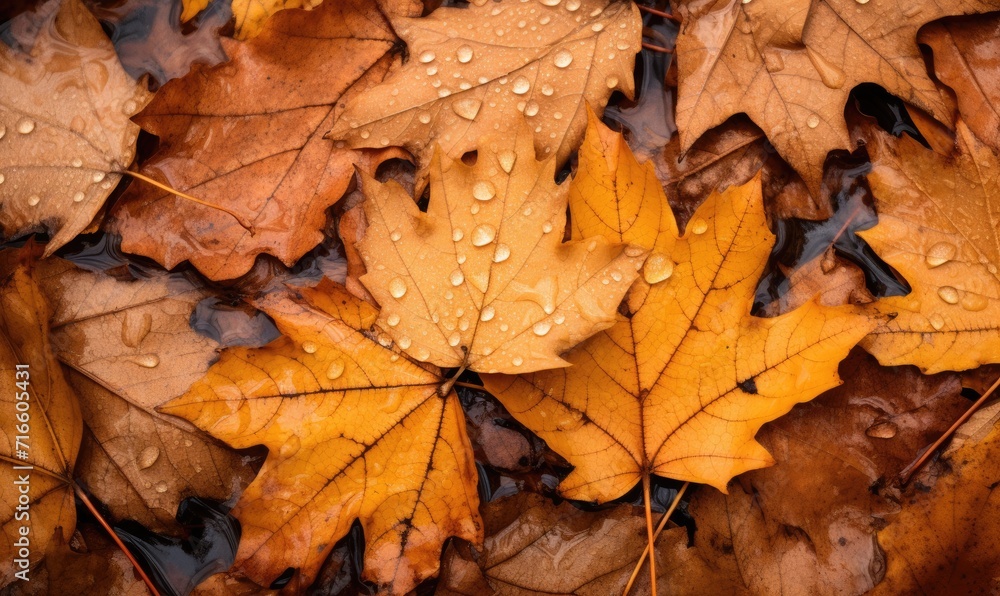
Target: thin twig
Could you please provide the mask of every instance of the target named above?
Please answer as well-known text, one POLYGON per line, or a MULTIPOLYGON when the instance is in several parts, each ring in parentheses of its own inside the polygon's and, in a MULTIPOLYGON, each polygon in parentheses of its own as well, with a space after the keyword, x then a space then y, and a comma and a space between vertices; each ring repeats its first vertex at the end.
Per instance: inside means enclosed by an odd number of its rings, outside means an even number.
POLYGON ((459 381, 454 381, 453 385, 455 386, 482 391, 486 391, 485 387, 477 384, 459 381))
POLYGON ((145 182, 184 199, 191 201, 209 208, 221 211, 231 216, 245 229, 253 236, 256 232, 252 222, 241 215, 225 207, 207 202, 184 193, 140 173, 132 171, 127 170, 113 173, 124 174, 145 182))
POLYGON ((672 54, 674 50, 667 48, 643 42, 642 41, 642 47, 649 50, 663 53, 672 54))
MULTIPOLYGON (((653 535, 653 543, 657 539, 662 530, 680 502, 682 497, 691 483, 686 481, 678 491, 670 506, 661 519, 653 535)), ((639 573, 641 567, 650 551, 648 543, 634 568, 622 596, 627 596, 627 595, 639 573)))
POLYGON ((649 7, 641 5, 637 5, 639 10, 653 15, 658 16, 676 23, 680 23, 680 19, 676 16, 672 14, 649 7))
POLYGON ((1000 385, 1000 376, 997 381, 936 441, 918 458, 900 472, 899 477, 900 485, 906 485, 912 476, 955 431, 971 417, 1000 385))
POLYGON ((160 594, 155 586, 140 565, 126 546, 89 499, 79 484, 74 481, 73 484, 75 492, 77 496, 101 525, 115 543, 125 555, 131 563, 152 594, 152 596, 160 596, 160 594))

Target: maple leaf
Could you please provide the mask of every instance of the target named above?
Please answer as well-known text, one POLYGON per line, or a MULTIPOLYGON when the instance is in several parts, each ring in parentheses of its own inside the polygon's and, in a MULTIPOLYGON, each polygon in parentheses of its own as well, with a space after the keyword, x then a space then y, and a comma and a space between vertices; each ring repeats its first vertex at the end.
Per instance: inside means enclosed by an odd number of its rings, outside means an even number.
POLYGON ((3 539, 0 549, 3 563, 0 567, 0 586, 10 583, 16 571, 25 570, 14 560, 30 558, 32 568, 45 552, 53 539, 68 541, 76 525, 72 472, 79 450, 83 425, 76 396, 66 381, 48 343, 49 309, 29 268, 16 262, 13 251, 5 251, 0 257, 0 375, 8 384, 7 389, 0 393, 0 405, 4 412, 4 426, 0 431, 0 515, 3 539), (30 537, 23 541, 22 528, 30 528, 30 537))
POLYGON ((996 586, 996 570, 1000 567, 998 526, 992 522, 1000 513, 1000 477, 996 464, 1000 451, 1000 425, 996 425, 997 409, 981 411, 958 430, 958 434, 972 434, 947 450, 933 467, 909 485, 902 500, 903 510, 877 535, 886 557, 885 579, 875 587, 874 594, 935 593, 971 594, 988 593, 996 586), (965 427, 979 428, 973 434, 965 427))
POLYGON ((360 519, 366 538, 365 577, 401 595, 438 570, 441 546, 450 535, 479 543, 477 478, 460 406, 454 393, 439 395, 442 380, 437 369, 416 364, 383 347, 359 331, 375 322, 375 310, 330 283, 294 294, 270 293, 258 303, 286 335, 261 349, 229 349, 189 393, 162 407, 160 411, 184 417, 238 449, 263 444, 271 450, 264 466, 233 511, 244 527, 237 563, 250 578, 267 586, 289 567, 300 569, 293 585, 307 587, 336 541, 348 532, 355 517, 360 519))
POLYGON ((755 0, 751 2, 688 0, 678 5, 683 24, 676 46, 679 74, 677 120, 683 152, 704 132, 742 111, 761 127, 781 155, 798 171, 814 195, 819 196, 823 162, 829 150, 851 146, 843 112, 849 92, 859 83, 874 82, 906 101, 927 111, 943 122, 950 122, 950 112, 930 78, 915 39, 921 25, 949 14, 986 12, 1000 7, 996 0, 960 0, 946 4, 925 0, 910 2, 882 0, 860 3, 854 0, 811 1, 755 0))
POLYGON ((264 34, 249 42, 222 41, 233 61, 211 68, 200 68, 164 86, 150 105, 135 119, 142 127, 161 137, 161 150, 141 168, 147 176, 166 181, 170 186, 240 213, 255 224, 255 236, 230 215, 182 199, 149 184, 131 188, 117 207, 110 228, 122 234, 122 249, 153 258, 169 269, 186 259, 211 279, 232 279, 249 271, 258 253, 271 253, 289 266, 322 240, 327 208, 339 200, 350 183, 356 164, 367 171, 394 152, 362 153, 336 148, 321 135, 332 123, 333 106, 367 69, 356 91, 383 74, 396 38, 381 11, 387 5, 411 12, 416 6, 388 0, 376 5, 366 0, 332 2, 313 12, 284 11, 271 20, 264 34), (339 65, 334 77, 317 76, 332 64, 339 65))
POLYGON ((959 112, 967 125, 977 137, 995 149, 1000 149, 1000 80, 996 75, 996 57, 1000 52, 1000 15, 993 14, 970 18, 945 19, 928 25, 920 30, 918 41, 932 48, 934 69, 938 79, 955 91, 959 112))
MULTIPOLYGON (((281 10, 302 8, 301 9, 310 10, 320 5, 323 0, 232 0, 232 9, 236 20, 234 36, 236 39, 245 40, 255 37, 263 31, 265 24, 270 17, 281 10)), ((409 0, 392 0, 401 5, 409 0)))
POLYGON ((1000 167, 996 154, 974 137, 964 123, 957 122, 955 155, 943 156, 925 148, 906 134, 898 139, 876 130, 864 133, 874 168, 869 176, 880 220, 874 228, 859 233, 887 263, 901 273, 913 288, 908 296, 882 298, 871 306, 872 311, 895 316, 874 330, 861 344, 885 365, 914 364, 929 373, 944 370, 961 370, 1000 360, 1000 186, 995 173, 1000 167))
POLYGON ((138 280, 125 281, 83 270, 64 260, 48 259, 36 264, 36 278, 52 309, 50 339, 57 358, 66 365, 66 375, 79 396, 86 431, 75 471, 79 481, 120 519, 134 519, 157 532, 175 528, 175 513, 182 498, 193 495, 225 501, 249 483, 254 469, 243 457, 185 422, 156 412, 154 408, 183 393, 203 375, 217 355, 218 343, 196 333, 188 323, 196 304, 211 294, 179 275, 151 273, 138 280))
POLYGON ((444 367, 468 366, 469 370, 496 372, 530 371, 567 365, 558 354, 614 322, 618 303, 636 276, 643 249, 611 243, 598 236, 564 244, 567 186, 554 184, 555 160, 551 157, 541 162, 534 160, 530 130, 523 127, 515 134, 482 138, 476 164, 471 167, 437 153, 430 169, 431 199, 425 215, 399 185, 363 178, 364 206, 369 226, 359 247, 368 272, 360 279, 382 307, 378 323, 402 350, 418 359, 444 367))
POLYGON ((52 235, 44 250, 47 256, 84 230, 91 222, 133 159, 138 128, 128 120, 147 103, 151 95, 122 69, 114 50, 97 21, 78 0, 53 0, 42 5, 36 14, 26 13, 10 23, 11 31, 21 51, 0 43, 0 163, 0 234, 8 238, 45 230, 52 235))
POLYGON ((728 480, 739 473, 773 464, 771 456, 753 438, 760 426, 838 383, 837 364, 874 324, 849 308, 827 308, 812 302, 778 318, 764 319, 749 316, 756 285, 774 241, 764 219, 759 177, 746 185, 711 195, 695 214, 682 238, 650 165, 639 166, 619 136, 599 128, 595 118, 580 153, 580 168, 591 180, 572 201, 574 237, 601 232, 611 241, 636 243, 653 250, 643 266, 643 280, 637 281, 623 305, 628 318, 565 354, 572 368, 517 376, 483 375, 485 385, 518 419, 576 467, 560 485, 560 492, 569 498, 602 501, 618 498, 648 474, 710 484, 724 491, 728 480))
POLYGON ((586 125, 586 104, 602 107, 616 88, 630 97, 634 91, 633 64, 641 43, 641 19, 633 3, 590 0, 499 2, 478 0, 466 9, 440 8, 422 19, 393 19, 393 26, 408 46, 410 60, 378 86, 350 100, 329 135, 354 147, 404 146, 418 159, 418 181, 423 181, 436 144, 452 160, 475 148, 479 138, 500 130, 517 130, 522 112, 534 131, 535 154, 545 157, 554 156, 561 165, 578 144, 586 125))

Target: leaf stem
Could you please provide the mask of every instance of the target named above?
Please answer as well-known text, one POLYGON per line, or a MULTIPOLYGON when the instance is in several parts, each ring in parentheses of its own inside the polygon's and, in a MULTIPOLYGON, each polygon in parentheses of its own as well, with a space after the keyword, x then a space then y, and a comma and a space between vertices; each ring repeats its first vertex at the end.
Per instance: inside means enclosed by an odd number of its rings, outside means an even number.
POLYGON ((463 387, 476 390, 487 391, 483 385, 478 385, 478 384, 459 381, 454 381, 453 384, 455 386, 463 387))
POLYGON ((900 472, 898 478, 901 485, 906 485, 912 476, 933 454, 961 425, 967 421, 969 417, 978 410, 987 399, 1000 385, 1000 376, 997 381, 946 431, 927 449, 913 462, 900 472))
POLYGON ((247 230, 252 236, 257 233, 252 222, 241 215, 225 207, 207 202, 182 192, 140 173, 128 170, 113 173, 124 174, 145 182, 179 197, 207 207, 221 211, 233 217, 238 222, 240 226, 247 230))
POLYGON ((438 390, 439 396, 444 397, 448 395, 454 385, 458 383, 457 378, 463 373, 464 373, 468 366, 467 357, 466 360, 451 379, 445 382, 438 390))
POLYGON ((86 494, 77 482, 73 481, 74 490, 77 496, 101 525, 115 543, 128 559, 136 570, 141 578, 147 586, 153 596, 161 596, 156 587, 126 546, 89 499, 86 494))
MULTIPOLYGON (((657 539, 669 519, 679 504, 685 492, 691 483, 686 481, 678 491, 668 509, 662 517, 653 535, 653 543, 657 539)), ((650 550, 649 544, 647 544, 634 569, 623 592, 623 596, 627 596, 650 550)))
POLYGON ((637 7, 641 12, 645 12, 653 15, 658 16, 676 23, 680 23, 680 18, 672 14, 649 7, 641 5, 637 5, 637 7))

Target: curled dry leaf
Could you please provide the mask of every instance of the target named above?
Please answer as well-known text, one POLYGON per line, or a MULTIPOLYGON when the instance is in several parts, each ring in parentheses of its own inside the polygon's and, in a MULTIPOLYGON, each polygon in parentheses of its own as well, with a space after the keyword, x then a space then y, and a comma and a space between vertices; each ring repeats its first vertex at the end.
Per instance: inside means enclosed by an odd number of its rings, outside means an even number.
POLYGON ((859 83, 870 82, 950 123, 951 115, 928 74, 915 37, 920 26, 942 16, 983 12, 1000 8, 997 0, 959 0, 945 4, 927 0, 858 2, 854 0, 755 0, 747 2, 712 0, 686 0, 677 7, 683 23, 676 47, 679 70, 677 118, 682 150, 687 151, 700 135, 737 113, 744 112, 763 129, 780 154, 799 172, 814 195, 819 196, 823 161, 830 150, 851 146, 843 112, 849 92, 859 83))
POLYGON ((652 250, 639 280, 623 303, 627 318, 566 354, 572 368, 518 376, 484 375, 485 385, 512 414, 576 467, 559 487, 567 498, 606 501, 624 494, 647 473, 710 484, 722 490, 734 475, 774 463, 769 453, 753 439, 760 426, 838 383, 837 364, 854 344, 875 325, 852 309, 823 307, 813 301, 781 317, 763 319, 750 316, 755 286, 774 240, 765 224, 759 178, 721 194, 713 193, 698 210, 681 238, 650 164, 640 168, 619 135, 600 133, 595 121, 581 150, 580 167, 593 181, 571 200, 575 237, 599 233, 614 242, 634 242, 652 250))
POLYGON ((364 177, 365 209, 369 225, 359 248, 368 272, 360 279, 382 307, 378 323, 400 349, 420 360, 444 367, 466 366, 479 372, 524 372, 566 366, 560 353, 615 322, 617 305, 636 276, 644 250, 593 237, 563 244, 566 215, 565 194, 569 185, 554 184, 555 158, 535 161, 530 130, 523 126, 515 132, 481 138, 476 165, 470 166, 437 153, 430 169, 431 196, 427 214, 421 213, 412 199, 395 183, 382 184, 364 177))
POLYGON ((560 166, 577 147, 586 126, 586 104, 602 107, 616 88, 630 97, 634 92, 633 69, 635 55, 641 47, 641 19, 634 3, 603 0, 540 0, 496 2, 477 0, 467 8, 440 8, 421 19, 393 19, 394 28, 408 45, 410 60, 380 85, 351 100, 328 136, 344 140, 352 147, 381 147, 400 144, 417 157, 419 190, 437 144, 451 160, 477 148, 478 139, 499 130, 517 133, 522 112, 532 128, 535 153, 543 157, 555 156, 560 166))
POLYGON ((134 81, 122 68, 114 49, 98 22, 78 0, 51 0, 40 7, 37 14, 25 13, 10 23, 10 31, 21 51, 0 42, 0 176, 0 236, 10 238, 38 231, 52 234, 44 250, 47 256, 87 228, 133 159, 139 128, 128 119, 144 107, 151 97, 143 83, 134 81))
POLYGON ((1000 362, 1000 179, 996 174, 1000 167, 997 155, 973 136, 963 122, 958 121, 954 156, 943 156, 925 148, 907 135, 896 139, 869 126, 865 135, 874 168, 869 176, 879 215, 879 225, 859 234, 910 283, 913 290, 908 296, 881 299, 871 306, 872 312, 893 315, 893 319, 877 327, 861 344, 885 365, 914 364, 926 372, 969 369, 982 364, 1000 362))
POLYGON ((196 304, 210 294, 178 275, 155 274, 135 281, 120 281, 106 275, 87 272, 65 261, 50 259, 37 264, 39 284, 52 305, 51 339, 57 356, 66 366, 68 377, 79 394, 86 430, 76 471, 79 481, 109 508, 116 519, 133 519, 156 531, 172 530, 178 505, 184 497, 195 495, 224 501, 239 493, 253 477, 254 469, 242 456, 179 419, 157 413, 154 408, 181 394, 202 377, 217 354, 218 343, 195 333, 188 323, 196 304))
POLYGON ((16 579, 15 574, 28 568, 14 560, 27 558, 21 550, 29 552, 31 567, 42 557, 53 540, 68 541, 76 526, 76 514, 73 485, 73 469, 79 451, 83 426, 77 397, 66 381, 49 344, 49 308, 29 267, 17 262, 14 250, 0 252, 0 376, 8 386, 0 395, 4 424, 0 431, 0 526, 3 536, 0 545, 0 587, 16 579))
MULTIPOLYGON (((1000 515, 1000 474, 996 465, 1000 452, 1000 426, 994 422, 991 429, 979 440, 964 441, 958 449, 950 450, 921 475, 913 479, 903 496, 903 509, 877 537, 886 554, 887 567, 885 578, 872 593, 880 595, 914 593, 984 594, 993 592, 1000 581, 1000 527, 994 522, 1000 515)), ((972 418, 967 424, 978 425, 980 421, 972 418)))
POLYGON ((252 222, 257 233, 253 235, 230 215, 180 198, 148 184, 133 186, 119 204, 111 227, 123 235, 122 249, 153 258, 170 269, 186 259, 211 279, 233 279, 250 270, 258 253, 272 254, 289 266, 321 241, 327 208, 340 198, 349 185, 356 166, 369 171, 392 152, 358 152, 336 148, 321 136, 332 123, 333 106, 358 79, 356 91, 383 75, 396 39, 382 11, 390 9, 410 14, 418 7, 407 0, 385 0, 379 4, 363 0, 332 2, 313 12, 284 11, 269 22, 264 34, 249 42, 222 40, 231 62, 211 68, 200 68, 165 85, 136 122, 161 138, 161 150, 143 166, 142 172, 198 198, 234 210, 252 222))
POLYGON ((236 564, 255 582, 268 586, 290 566, 299 570, 291 584, 302 590, 309 585, 337 540, 347 533, 354 519, 360 519, 366 538, 364 576, 395 594, 403 594, 437 571, 443 542, 452 535, 477 543, 481 540, 476 472, 460 406, 454 392, 440 396, 442 380, 437 368, 419 365, 369 339, 361 330, 370 327, 376 316, 374 309, 330 283, 295 294, 270 293, 257 305, 273 317, 285 336, 260 349, 230 349, 189 392, 160 409, 182 417, 238 448, 262 444, 271 450, 259 475, 242 496, 234 511, 244 529, 236 564))
POLYGON ((1000 51, 1000 15, 993 14, 974 17, 945 19, 930 24, 920 30, 918 40, 932 48, 935 73, 940 80, 955 91, 959 112, 973 133, 981 140, 995 149, 1000 150, 1000 77, 996 76, 997 62, 1000 51))

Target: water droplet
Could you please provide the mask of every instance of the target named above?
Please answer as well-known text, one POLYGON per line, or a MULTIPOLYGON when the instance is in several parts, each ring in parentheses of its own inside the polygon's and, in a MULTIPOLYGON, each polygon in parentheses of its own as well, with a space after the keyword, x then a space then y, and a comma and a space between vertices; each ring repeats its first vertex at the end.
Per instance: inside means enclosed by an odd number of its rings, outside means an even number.
POLYGON ((401 349, 405 350, 409 348, 411 344, 410 338, 406 337, 402 337, 398 340, 397 344, 401 349))
POLYGON ((0 184, 2 184, 4 182, 5 178, 3 174, 1 172, 0 175, 0 184))
POLYGON ((607 77, 605 82, 607 87, 611 89, 615 88, 619 83, 619 79, 615 76, 612 75, 607 77))
POLYGON ((533 327, 533 333, 538 336, 543 336, 547 334, 550 330, 552 325, 549 321, 540 321, 535 323, 533 327))
POLYGON ((538 103, 531 99, 526 105, 524 110, 524 114, 529 117, 537 115, 539 111, 540 107, 538 103))
POLYGON ((105 178, 106 174, 102 171, 96 171, 92 176, 92 181, 95 183, 100 183, 105 178))
POLYGON ((485 306, 481 312, 480 316, 480 320, 484 322, 489 321, 494 318, 495 314, 495 308, 492 306, 485 306))
POLYGON ((483 224, 478 226, 473 230, 471 240, 472 244, 477 247, 481 247, 490 243, 494 240, 496 233, 496 229, 491 225, 487 224, 483 224))
POLYGON ((425 112, 426 113, 421 113, 418 117, 418 119, 421 123, 426 124, 430 123, 431 118, 430 114, 425 112))
POLYGON ((540 0, 541 4, 552 7, 557 5, 560 4, 561 0, 540 0))
POLYGON ((29 134, 34 130, 35 126, 35 122, 31 119, 22 117, 16 124, 16 129, 19 133, 24 134, 29 134))
POLYGON ((512 90, 515 94, 520 95, 527 93, 530 89, 530 82, 526 77, 522 76, 518 76, 513 83, 512 90))
POLYGON ((167 483, 163 481, 159 481, 155 486, 155 491, 158 493, 162 493, 160 494, 167 492, 168 488, 167 483))
POLYGON ((394 242, 400 241, 401 237, 401 232, 398 230, 394 230, 390 235, 390 239, 394 242))
POLYGON ((388 287, 390 295, 394 298, 398 299, 403 297, 407 290, 406 284, 402 279, 397 277, 391 280, 388 287))
POLYGON ((554 59, 554 63, 556 67, 561 68, 566 68, 572 63, 573 59, 573 55, 569 51, 565 50, 561 50, 556 53, 554 59))
POLYGON ((329 380, 334 380, 342 376, 345 369, 345 366, 343 362, 339 360, 335 360, 335 361, 331 363, 327 371, 326 375, 329 380))
POLYGON ((132 362, 146 368, 153 368, 157 367, 160 361, 159 357, 155 354, 142 354, 131 359, 132 362))
POLYGON ((126 311, 125 315, 122 321, 121 339, 124 344, 129 347, 134 348, 138 347, 142 340, 147 336, 151 329, 153 319, 151 313, 145 312, 140 315, 133 311, 126 311))
POLYGON ((390 327, 394 327, 399 324, 401 319, 399 315, 394 313, 387 316, 387 323, 390 327))
POLYGON ((602 31, 604 27, 603 23, 599 22, 593 24, 591 28, 593 32, 598 32, 602 31))
POLYGON ((862 5, 867 4, 869 0, 856 0, 857 3, 862 5))
POLYGON ((479 203, 475 203, 471 205, 470 210, 471 214, 475 215, 479 213, 480 209, 479 203))
POLYGON ((866 435, 873 438, 888 439, 895 437, 898 431, 897 425, 889 421, 875 423, 866 429, 866 435))
POLYGON ((846 76, 843 70, 834 63, 828 60, 822 55, 814 51, 806 45, 806 51, 811 63, 816 70, 825 86, 832 89, 838 89, 842 88, 846 81, 846 76))
POLYGON ((620 272, 616 271, 615 271, 611 273, 611 276, 614 281, 618 282, 622 280, 622 276, 620 272))
POLYGON ((144 470, 149 468, 157 461, 161 451, 155 446, 146 446, 137 459, 137 463, 140 470, 144 470))
POLYGON ((461 333, 455 332, 449 336, 448 342, 451 347, 457 347, 461 340, 461 333))
POLYGON ((624 254, 629 257, 634 258, 642 255, 646 251, 643 247, 636 245, 628 245, 624 250, 624 254))
POLYGON ((474 120, 481 108, 482 102, 476 99, 470 98, 463 98, 456 101, 452 104, 452 110, 459 116, 467 120, 474 120))
POLYGON ((464 64, 470 62, 474 56, 474 52, 472 48, 468 45, 463 45, 458 48, 456 53, 459 62, 464 64))
POLYGON ((546 96, 550 96, 554 93, 554 89, 552 85, 547 84, 543 84, 541 88, 541 90, 542 94, 546 96))
POLYGON ((454 242, 458 242, 462 240, 464 236, 464 232, 460 229, 455 229, 452 234, 453 240, 454 242))
POLYGON ((937 293, 941 300, 949 304, 957 304, 959 301, 959 294, 956 288, 949 286, 943 286, 938 289, 937 293))
POLYGON ((416 353, 416 358, 421 361, 426 361, 430 356, 429 352, 426 348, 422 348, 416 353))
POLYGON ((945 322, 942 316, 936 313, 932 313, 928 318, 930 325, 936 330, 941 330, 944 326, 945 322))
POLYGON ((438 68, 436 65, 432 65, 426 69, 426 74, 429 76, 433 76, 437 74, 438 72, 438 68))
POLYGON ((643 277, 646 282, 650 284, 655 284, 670 278, 673 272, 674 264, 668 256, 659 252, 655 252, 647 258, 643 267, 643 277))
POLYGON ((452 93, 451 92, 450 90, 446 88, 441 88, 443 89, 439 89, 438 94, 439 98, 443 98, 448 96, 452 93))
POLYGON ((291 435, 281 446, 278 451, 280 456, 284 458, 288 458, 296 454, 301 449, 301 441, 298 435, 291 435))
POLYGON ((986 309, 989 304, 989 300, 981 294, 966 291, 961 298, 961 307, 966 310, 972 312, 978 312, 986 309))
POLYGON ((550 233, 552 231, 553 227, 551 223, 549 222, 544 222, 542 226, 542 232, 546 234, 550 233))
POLYGON ((41 198, 37 195, 31 195, 28 199, 27 201, 30 206, 37 206, 40 202, 41 198))
POLYGON ((302 344, 302 348, 305 352, 309 354, 313 354, 317 352, 318 347, 315 343, 310 341, 307 341, 302 344))
POLYGON ((708 225, 706 221, 702 218, 698 218, 691 221, 690 225, 690 229, 692 233, 699 235, 704 233, 708 230, 708 225))
POLYGON ((515 366, 521 366, 523 363, 523 358, 519 356, 515 356, 512 360, 512 364, 515 366))
POLYGON ((461 270, 456 269, 450 274, 449 279, 452 286, 457 286, 461 285, 464 281, 464 276, 461 270))
POLYGON ((506 173, 510 173, 516 161, 516 153, 513 151, 507 150, 499 153, 497 157, 501 167, 506 173))
POLYGON ((812 114, 807 118, 806 123, 808 127, 813 129, 817 127, 820 122, 820 117, 816 114, 812 114))
POLYGON ((955 245, 948 242, 940 242, 933 245, 928 251, 926 257, 926 263, 931 268, 937 267, 953 259, 956 253, 957 249, 955 245))
POLYGON ((503 244, 499 244, 494 254, 493 259, 494 263, 500 263, 505 261, 509 258, 510 254, 510 249, 507 245, 503 244))
POLYGON ((474 198, 480 201, 488 201, 494 198, 496 191, 495 187, 490 181, 478 181, 473 187, 473 194, 474 198))
POLYGON ((362 130, 359 136, 363 139, 368 139, 370 136, 370 130, 365 129, 367 130, 362 130))
POLYGON ((419 57, 419 61, 422 63, 429 63, 435 59, 435 54, 431 51, 424 51, 419 57))
POLYGON ((0 125, 0 139, 1 139, 5 136, 6 132, 6 127, 1 122, 0 125))
POLYGON ((579 9, 581 5, 581 0, 568 0, 566 7, 567 11, 573 12, 579 9))
POLYGON ((75 203, 79 203, 83 201, 85 199, 85 195, 83 192, 79 191, 77 192, 76 192, 72 198, 75 203))

